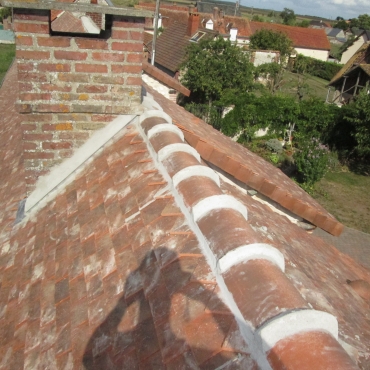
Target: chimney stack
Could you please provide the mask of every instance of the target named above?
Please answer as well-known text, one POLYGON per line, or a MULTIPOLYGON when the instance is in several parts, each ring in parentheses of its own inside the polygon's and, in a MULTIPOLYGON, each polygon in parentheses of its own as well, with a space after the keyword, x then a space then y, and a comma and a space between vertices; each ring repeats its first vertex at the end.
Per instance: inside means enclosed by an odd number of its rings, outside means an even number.
POLYGON ((194 35, 194 34, 197 30, 199 26, 199 14, 197 13, 190 13, 189 15, 188 22, 187 35, 190 36, 194 35))
POLYGON ((219 9, 218 7, 214 7, 213 10, 213 20, 216 21, 218 20, 219 16, 219 9))

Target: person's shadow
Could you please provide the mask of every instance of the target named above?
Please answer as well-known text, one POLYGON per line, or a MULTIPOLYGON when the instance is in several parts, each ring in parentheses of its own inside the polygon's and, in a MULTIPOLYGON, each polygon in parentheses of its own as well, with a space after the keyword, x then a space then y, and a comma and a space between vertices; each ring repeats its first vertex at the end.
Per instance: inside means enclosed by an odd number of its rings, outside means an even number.
MULTIPOLYGON (((137 363, 140 359, 137 354, 142 357, 160 349, 158 341, 169 343, 172 349, 176 348, 179 352, 189 350, 196 351, 201 358, 207 358, 212 356, 212 352, 199 346, 195 348, 187 343, 182 334, 182 338, 175 334, 171 326, 170 317, 172 299, 175 293, 185 294, 183 288, 190 279, 192 274, 182 269, 177 254, 164 247, 148 252, 137 269, 131 272, 126 281, 124 292, 118 301, 115 307, 109 314, 101 325, 95 330, 86 347, 83 357, 83 364, 86 370, 117 369, 137 369, 137 363), (157 256, 166 256, 166 260, 171 261, 171 271, 176 273, 171 274, 174 278, 173 284, 175 291, 170 294, 159 297, 160 305, 154 318, 146 296, 154 293, 149 290, 162 278, 157 256), (164 338, 158 338, 155 327, 158 323, 158 316, 160 320, 160 327, 165 329, 164 338), (131 322, 130 329, 122 331, 118 330, 121 320, 131 322), (133 286, 137 286, 140 278, 144 286, 133 295, 128 295, 133 286)), ((192 299, 203 304, 204 308, 211 302, 218 312, 225 310, 225 306, 218 296, 197 280, 190 283, 205 294, 192 295, 192 299)), ((226 316, 212 314, 212 318, 225 338, 230 326, 221 321, 220 316, 226 316)), ((186 309, 182 318, 185 323, 190 320, 191 312, 188 316, 186 309)), ((188 295, 185 299, 189 299, 188 295)))

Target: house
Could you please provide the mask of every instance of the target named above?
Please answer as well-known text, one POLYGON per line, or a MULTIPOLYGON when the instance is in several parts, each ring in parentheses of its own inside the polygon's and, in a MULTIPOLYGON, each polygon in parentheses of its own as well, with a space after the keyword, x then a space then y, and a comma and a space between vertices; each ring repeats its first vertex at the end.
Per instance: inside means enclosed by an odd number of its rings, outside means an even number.
POLYGON ((364 43, 343 67, 332 79, 328 85, 329 87, 334 87, 333 97, 329 99, 332 103, 341 104, 349 101, 354 96, 359 93, 361 89, 368 85, 370 81, 370 43, 364 43))
POLYGON ((148 12, 131 9, 85 5, 81 8, 107 15, 110 36, 105 38, 67 34, 63 36, 50 33, 50 9, 76 11, 77 5, 54 2, 21 4, 5 1, 14 6, 18 61, 9 72, 0 93, 2 148, 0 200, 2 215, 0 222, 0 304, 2 367, 18 369, 75 368, 96 369, 182 369, 283 369, 366 369, 369 358, 370 339, 369 308, 366 287, 370 282, 370 272, 350 258, 298 226, 296 216, 300 216, 338 236, 342 225, 280 171, 141 82, 142 36, 148 12), (261 195, 251 195, 251 186, 261 195), (358 284, 346 284, 347 279, 358 284))
POLYGON ((309 27, 312 28, 320 29, 323 28, 329 28, 332 26, 329 23, 321 20, 311 20, 310 23, 309 27))
MULTIPOLYGON (((276 32, 284 32, 293 42, 293 46, 298 53, 321 60, 327 61, 330 50, 330 44, 324 30, 318 29, 305 28, 288 26, 279 24, 249 21, 248 19, 239 17, 227 16, 216 7, 211 14, 199 14, 198 21, 198 28, 209 29, 217 32, 222 36, 228 39, 235 40, 241 46, 248 45, 250 36, 260 29, 270 29, 276 32)), ((175 23, 187 24, 190 13, 183 11, 173 11, 166 9, 161 10, 161 14, 165 17, 163 20, 163 25, 165 28, 175 23)))
POLYGON ((328 27, 324 29, 326 30, 325 31, 327 35, 327 36, 331 43, 337 44, 339 43, 343 43, 347 41, 347 38, 345 32, 341 29, 337 28, 328 27))
POLYGON ((339 61, 343 64, 346 64, 360 48, 361 46, 370 41, 370 31, 362 30, 355 38, 351 44, 344 50, 342 54, 341 61, 339 61))

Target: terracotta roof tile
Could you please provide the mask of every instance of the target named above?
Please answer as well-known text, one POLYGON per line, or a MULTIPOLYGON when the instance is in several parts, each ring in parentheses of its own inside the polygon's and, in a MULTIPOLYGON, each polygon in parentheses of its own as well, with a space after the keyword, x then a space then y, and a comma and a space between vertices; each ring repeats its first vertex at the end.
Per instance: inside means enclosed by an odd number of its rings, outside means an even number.
MULTIPOLYGON (((297 366, 297 359, 304 358, 307 366, 312 369, 315 364, 335 364, 336 369, 352 368, 351 360, 336 340, 336 316, 339 322, 339 337, 358 352, 358 365, 365 370, 369 345, 368 304, 344 280, 370 280, 370 273, 348 257, 298 227, 219 175, 220 186, 210 177, 209 170, 187 143, 181 143, 164 129, 151 136, 144 131, 171 120, 157 117, 127 125, 114 142, 109 143, 78 175, 47 204, 8 232, 3 230, 0 257, 0 276, 2 283, 0 294, 1 353, 13 353, 2 357, 3 367, 28 368, 66 367, 106 368, 107 364, 114 367, 179 369, 188 366, 201 369, 228 368, 256 369, 264 365, 276 368, 297 366), (190 172, 174 186, 174 180, 181 169, 199 166, 202 172, 190 172), (161 136, 174 149, 161 157, 161 136), (306 349, 316 345, 320 348, 314 353, 306 349), (284 330, 272 331, 283 324, 284 330), (335 352, 321 349, 334 348, 335 352)), ((9 120, 3 138, 15 136, 20 127, 15 120, 9 120)), ((19 175, 13 171, 1 183, 14 184, 19 175)), ((9 151, 7 161, 18 163, 20 152, 9 151)), ((11 203, 5 192, 0 200, 3 207, 11 203)), ((4 86, 13 88, 14 84, 10 78, 4 86)))
POLYGON ((171 78, 164 72, 154 66, 153 66, 146 61, 144 61, 143 64, 143 71, 147 73, 147 74, 168 86, 176 90, 186 96, 190 96, 190 91, 177 80, 175 78, 171 78))
POLYGON ((67 11, 63 11, 51 24, 52 31, 67 32, 81 33, 85 33, 87 32, 84 27, 80 18, 76 17, 73 13, 67 11))
POLYGON ((157 93, 148 87, 146 87, 158 102, 159 101, 165 112, 171 115, 180 128, 185 127, 184 134, 186 139, 190 138, 189 143, 197 149, 203 158, 232 175, 237 179, 243 182, 282 205, 291 211, 333 234, 338 235, 342 232, 342 225, 331 215, 297 185, 286 176, 282 172, 266 162, 258 156, 220 133, 209 125, 199 119, 196 121, 198 124, 191 123, 192 115, 174 103, 168 102, 157 93), (279 185, 279 191, 275 190, 279 185), (198 138, 196 141, 194 137, 198 138))
POLYGON ((325 33, 324 29, 317 29, 307 28, 288 26, 280 24, 269 23, 259 22, 255 22, 251 21, 250 23, 252 34, 262 29, 268 29, 273 31, 285 33, 293 42, 293 47, 303 48, 325 50, 330 50, 330 44, 325 33))

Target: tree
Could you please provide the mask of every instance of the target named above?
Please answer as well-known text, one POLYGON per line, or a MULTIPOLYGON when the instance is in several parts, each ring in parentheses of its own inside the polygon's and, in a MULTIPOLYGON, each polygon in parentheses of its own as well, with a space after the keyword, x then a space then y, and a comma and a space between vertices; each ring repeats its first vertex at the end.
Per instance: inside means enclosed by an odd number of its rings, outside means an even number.
POLYGON ((303 21, 297 23, 296 26, 304 28, 308 28, 310 24, 309 20, 306 19, 302 20, 303 21))
POLYGON ((250 38, 250 43, 249 45, 251 49, 256 50, 276 50, 280 52, 281 59, 283 60, 291 54, 293 42, 288 38, 288 36, 281 32, 276 32, 271 30, 265 29, 261 29, 253 34, 250 38))
POLYGON ((341 29, 345 31, 349 28, 349 24, 344 20, 340 20, 335 23, 334 23, 333 27, 336 28, 337 28, 341 29))
POLYGON ((343 113, 345 120, 351 124, 353 128, 351 133, 352 137, 356 140, 356 144, 355 149, 358 155, 363 156, 370 156, 370 96, 367 91, 367 89, 363 89, 357 97, 349 105, 344 107, 345 108, 343 113))
POLYGON ((254 69, 253 65, 249 60, 249 55, 240 48, 228 40, 219 37, 214 40, 202 40, 198 43, 190 43, 187 53, 187 57, 181 68, 183 72, 181 81, 185 86, 191 90, 190 100, 199 104, 207 103, 210 105, 215 101, 219 101, 224 94, 232 92, 236 94, 243 93, 251 89, 254 84, 253 73, 254 69))
POLYGON ((369 30, 370 28, 370 16, 367 14, 361 14, 363 15, 359 15, 358 19, 359 23, 358 27, 361 29, 365 30, 369 30))
POLYGON ((280 13, 280 17, 282 18, 284 24, 287 25, 294 25, 296 20, 296 16, 293 10, 288 8, 284 8, 284 10, 280 13))

